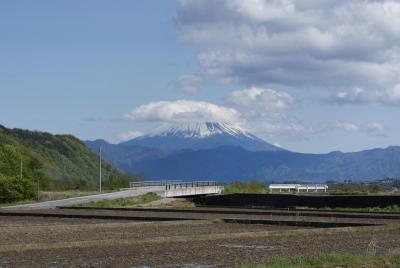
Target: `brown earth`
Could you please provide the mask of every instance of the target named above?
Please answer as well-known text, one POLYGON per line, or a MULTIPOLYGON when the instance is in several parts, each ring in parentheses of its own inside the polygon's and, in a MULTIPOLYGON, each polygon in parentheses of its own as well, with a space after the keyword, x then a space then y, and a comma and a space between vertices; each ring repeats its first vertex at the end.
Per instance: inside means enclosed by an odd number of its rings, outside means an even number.
POLYGON ((191 208, 183 211, 177 210, 138 209, 136 210, 124 209, 41 209, 27 210, 19 209, 14 211, 10 210, 0 210, 0 215, 10 213, 26 214, 26 213, 35 215, 44 214, 48 216, 64 216, 92 218, 118 218, 122 220, 150 221, 171 220, 203 220, 226 219, 251 220, 278 221, 316 222, 335 223, 335 222, 342 223, 379 224, 400 223, 400 214, 393 215, 389 214, 376 214, 370 213, 366 214, 354 213, 323 213, 319 212, 307 213, 302 212, 272 211, 272 212, 260 210, 227 209, 209 208, 207 210, 195 208, 191 208), (384 219, 384 216, 398 217, 394 219, 384 219), (368 215, 373 215, 377 217, 370 219, 368 215), (342 215, 339 217, 334 215, 342 215), (358 217, 351 217, 353 215, 358 217), (204 212, 199 213, 201 210, 204 212))
MULTIPOLYGON (((124 216, 200 218, 200 220, 192 220, 153 222, 146 222, 121 219, 97 219, 28 217, 0 215, 0 267, 172 267, 231 267, 241 263, 262 263, 278 256, 292 257, 297 256, 317 256, 322 254, 353 253, 359 254, 374 253, 400 253, 400 221, 390 220, 391 225, 360 227, 330 228, 316 228, 294 227, 281 225, 223 223, 220 219, 227 218, 300 220, 298 217, 251 215, 236 215, 232 209, 232 214, 204 213, 155 212, 137 211, 133 212, 97 210, 43 210, 35 213, 78 215, 124 216)), ((345 219, 368 223, 378 223, 382 224, 383 220, 375 219, 345 219)), ((342 219, 323 217, 323 220, 338 221, 342 219)))

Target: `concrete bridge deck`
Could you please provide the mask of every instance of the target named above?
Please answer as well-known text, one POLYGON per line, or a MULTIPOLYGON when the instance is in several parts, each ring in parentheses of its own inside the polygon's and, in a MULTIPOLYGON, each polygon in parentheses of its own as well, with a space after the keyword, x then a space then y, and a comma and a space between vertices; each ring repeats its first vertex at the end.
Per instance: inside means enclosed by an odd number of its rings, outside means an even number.
POLYGON ((218 185, 215 181, 195 181, 191 182, 173 181, 145 181, 141 182, 134 182, 130 183, 130 189, 151 189, 155 187, 160 187, 162 190, 157 192, 159 195, 167 198, 171 197, 192 196, 197 195, 218 194, 222 192, 223 186, 218 185))

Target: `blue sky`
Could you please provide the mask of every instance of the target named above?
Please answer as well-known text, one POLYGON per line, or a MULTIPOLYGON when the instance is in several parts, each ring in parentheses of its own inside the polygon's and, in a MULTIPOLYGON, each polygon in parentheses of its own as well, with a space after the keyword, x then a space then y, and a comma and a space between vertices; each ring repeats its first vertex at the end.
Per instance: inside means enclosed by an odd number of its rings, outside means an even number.
POLYGON ((399 144, 400 66, 400 1, 345 1, 309 0, 256 1, 252 0, 112 1, 87 0, 83 1, 19 1, 0 2, 0 125, 59 133, 71 133, 82 139, 104 138, 115 143, 153 130, 160 125, 183 121, 219 120, 232 122, 271 142, 292 150, 305 152, 352 151, 399 144))

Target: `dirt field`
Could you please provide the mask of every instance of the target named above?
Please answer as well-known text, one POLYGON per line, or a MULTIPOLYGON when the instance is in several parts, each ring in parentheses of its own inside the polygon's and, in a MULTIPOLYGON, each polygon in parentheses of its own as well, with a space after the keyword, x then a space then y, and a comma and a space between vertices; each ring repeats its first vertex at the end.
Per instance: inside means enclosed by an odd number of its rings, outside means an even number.
MULTIPOLYGON (((262 263, 278 256, 315 256, 334 253, 353 253, 357 254, 376 253, 400 253, 400 220, 390 220, 391 225, 383 225, 359 227, 325 228, 314 228, 269 224, 254 224, 224 223, 223 219, 271 219, 270 215, 235 214, 235 210, 222 214, 217 211, 207 213, 152 211, 72 210, 41 210, 34 213, 67 215, 72 218, 21 216, 6 216, 4 211, 0 211, 0 267, 152 267, 231 267, 243 263, 262 263), (164 221, 150 222, 123 219, 122 216, 132 217, 185 218, 197 218, 198 220, 164 221), (74 215, 78 217, 82 215, 97 217, 109 216, 109 219, 73 218, 74 215)), ((344 219, 372 224, 383 223, 378 219, 350 219, 344 219)), ((280 219, 294 221, 300 217, 286 216, 272 216, 280 219)), ((316 217, 326 220, 330 217, 316 217)), ((311 221, 316 219, 310 216, 311 221)), ((331 221, 339 221, 332 218, 331 221)), ((25 213, 21 211, 14 213, 25 213)), ((301 221, 305 220, 303 215, 301 221)))

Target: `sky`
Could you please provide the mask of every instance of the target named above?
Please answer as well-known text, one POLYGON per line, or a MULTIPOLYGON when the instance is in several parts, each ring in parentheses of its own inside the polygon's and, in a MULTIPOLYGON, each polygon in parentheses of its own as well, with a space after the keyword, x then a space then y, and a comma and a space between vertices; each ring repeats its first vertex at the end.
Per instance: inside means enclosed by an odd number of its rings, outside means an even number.
POLYGON ((165 1, 145 0, 131 1, 79 0, 65 1, 43 0, 0 1, 0 123, 6 127, 45 131, 57 134, 72 134, 83 140, 105 139, 115 144, 153 131, 164 124, 211 121, 227 122, 245 129, 269 142, 293 151, 317 153, 324 153, 338 150, 348 152, 400 144, 400 0, 175 0, 165 1))

